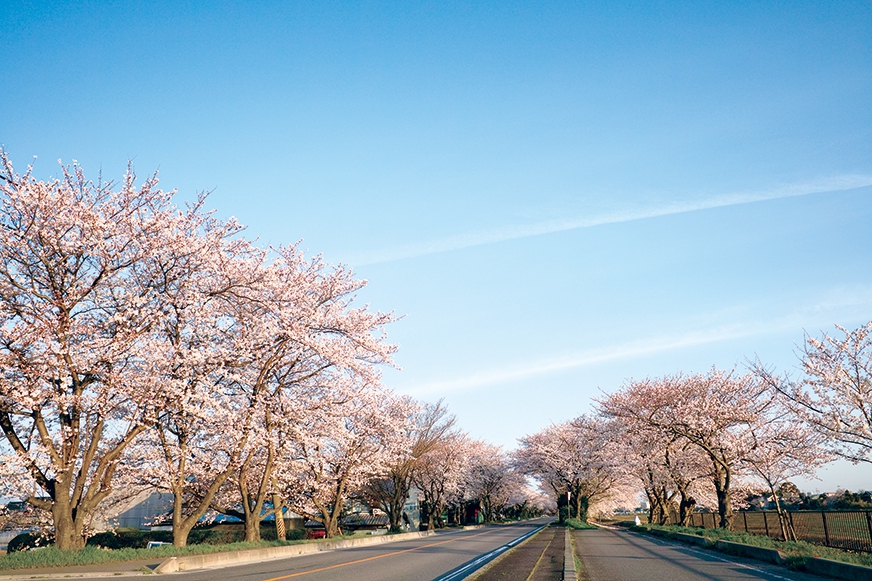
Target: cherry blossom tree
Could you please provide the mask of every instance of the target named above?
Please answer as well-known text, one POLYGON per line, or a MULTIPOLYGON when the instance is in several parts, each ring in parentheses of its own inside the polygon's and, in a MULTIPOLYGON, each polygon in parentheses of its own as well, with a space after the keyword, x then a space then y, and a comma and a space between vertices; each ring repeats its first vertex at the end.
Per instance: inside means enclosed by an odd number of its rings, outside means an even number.
POLYGON ((701 494, 700 483, 710 477, 710 466, 700 450, 683 439, 630 418, 618 418, 615 423, 619 434, 614 440, 616 452, 626 474, 641 486, 648 500, 649 508, 649 523, 666 524, 677 506, 678 523, 686 526, 690 521, 691 516, 701 494))
POLYGON ((872 463, 872 321, 852 331, 837 325, 840 336, 824 334, 820 340, 806 335, 802 356, 803 379, 799 380, 776 376, 759 362, 755 364, 756 373, 768 384, 785 396, 791 409, 799 419, 824 436, 835 454, 856 463, 861 462, 872 463))
POLYGON ((137 186, 131 169, 115 191, 113 184, 87 182, 79 166, 62 167, 62 177, 46 182, 35 180, 29 167, 24 175, 16 174, 4 151, 0 153, 0 305, 0 360, 4 380, 0 384, 0 426, 15 459, 2 470, 25 470, 41 490, 28 496, 29 503, 52 514, 56 545, 63 550, 83 547, 87 526, 96 507, 113 491, 113 479, 129 448, 154 420, 156 395, 162 387, 152 367, 156 364, 151 332, 161 316, 161 290, 174 283, 175 271, 160 273, 155 258, 171 255, 183 261, 190 251, 188 235, 196 236, 200 227, 199 207, 183 214, 171 205, 171 195, 158 189, 156 176, 137 186))
POLYGON ((477 441, 470 449, 470 454, 463 481, 462 489, 465 500, 478 502, 485 522, 496 522, 510 502, 526 485, 521 471, 515 470, 510 458, 500 447, 477 441))
POLYGON ((769 410, 769 414, 750 429, 750 436, 753 442, 748 453, 741 462, 749 468, 750 476, 764 483, 773 500, 779 520, 783 540, 796 540, 796 535, 782 506, 777 489, 793 478, 801 476, 806 477, 813 476, 817 468, 830 461, 832 457, 824 448, 824 438, 808 426, 798 422, 793 414, 784 406, 781 400, 769 410))
POLYGON ((391 530, 395 532, 401 529, 403 507, 408 497, 416 466, 426 454, 437 449, 456 434, 452 432, 456 419, 450 414, 440 399, 434 404, 424 404, 417 406, 410 402, 409 406, 413 411, 408 431, 402 435, 403 441, 401 445, 403 452, 397 460, 389 466, 386 473, 368 483, 364 491, 364 497, 388 515, 391 530))
POLYGON ((601 411, 609 416, 648 426, 695 446, 707 457, 711 467, 710 479, 716 491, 720 528, 730 528, 733 516, 731 497, 731 485, 735 476, 742 470, 742 461, 754 446, 751 430, 766 413, 773 399, 768 388, 752 374, 738 376, 734 373, 713 369, 706 374, 686 375, 680 374, 663 378, 629 382, 619 391, 606 397, 600 403, 601 411))
POLYGON ((426 514, 428 531, 443 527, 442 514, 449 500, 458 496, 470 455, 471 445, 469 437, 465 434, 451 433, 435 446, 422 455, 415 464, 413 471, 413 483, 420 490, 422 508, 426 514))
POLYGON ((189 531, 211 507, 243 519, 246 541, 260 540, 260 521, 278 506, 277 464, 282 461, 282 444, 324 406, 343 404, 359 394, 344 387, 377 383, 376 364, 389 363, 394 347, 383 342, 383 325, 393 320, 392 315, 351 308, 352 295, 364 284, 343 268, 329 268, 317 257, 309 261, 294 247, 273 249, 274 259, 268 263, 265 254, 238 240, 210 254, 216 268, 205 265, 197 270, 206 285, 183 296, 174 295, 171 323, 162 337, 166 350, 167 399, 155 428, 156 444, 165 460, 155 473, 159 485, 174 491, 174 544, 183 547, 189 531), (266 500, 271 494, 274 507, 266 511, 266 500), (237 495, 230 494, 225 483, 232 483, 237 495))
POLYGON ((283 493, 289 507, 296 512, 323 524, 329 537, 339 533, 339 520, 349 494, 358 491, 373 477, 383 473, 402 453, 402 434, 408 430, 407 422, 411 416, 408 399, 394 397, 380 386, 364 383, 338 384, 339 378, 335 378, 334 389, 345 389, 346 397, 340 402, 333 401, 312 413, 295 427, 284 444, 289 460, 283 463, 277 477, 285 486, 283 493))
MULTIPOLYGON (((242 344, 236 346, 236 352, 248 354, 240 364, 242 378, 233 384, 261 434, 242 458, 237 479, 242 511, 235 513, 245 521, 246 540, 259 540, 259 527, 268 493, 273 492, 273 512, 277 503, 278 482, 274 472, 283 460, 284 442, 293 441, 301 426, 308 428, 308 420, 319 417, 322 406, 343 405, 381 382, 376 366, 388 363, 396 348, 384 341, 384 326, 395 319, 391 313, 370 312, 365 308, 352 308, 353 296, 366 282, 355 279, 352 272, 341 267, 330 268, 317 257, 309 261, 294 247, 275 249, 277 257, 266 270, 262 293, 253 304, 257 307, 256 316, 246 318, 249 323, 242 344)), ((413 407, 411 402, 405 402, 400 408, 413 407)))
POLYGON ((173 492, 173 543, 179 547, 186 546, 188 534, 209 509, 211 502, 222 486, 238 468, 241 456, 250 446, 256 427, 253 422, 258 403, 240 397, 238 386, 246 374, 242 362, 248 352, 244 330, 254 326, 255 309, 250 308, 261 297, 263 252, 252 248, 245 240, 230 237, 239 229, 209 221, 202 225, 200 237, 188 235, 190 252, 181 260, 173 254, 159 255, 155 260, 157 270, 162 273, 182 271, 161 289, 162 316, 152 330, 152 348, 160 363, 152 368, 162 387, 156 397, 157 411, 150 430, 143 440, 136 473, 140 482, 173 492))
POLYGON ((599 418, 582 415, 572 421, 551 426, 533 435, 521 439, 515 460, 521 470, 547 484, 562 503, 565 498, 570 518, 586 519, 589 506, 605 500, 614 494, 623 493, 627 480, 623 473, 624 469, 617 456, 615 426, 599 418))

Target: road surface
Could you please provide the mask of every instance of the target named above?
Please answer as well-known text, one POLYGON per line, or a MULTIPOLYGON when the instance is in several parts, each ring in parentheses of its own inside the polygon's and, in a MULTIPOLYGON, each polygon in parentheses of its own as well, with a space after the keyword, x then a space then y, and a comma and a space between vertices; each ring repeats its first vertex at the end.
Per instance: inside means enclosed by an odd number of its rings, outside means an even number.
MULTIPOLYGON (((552 519, 545 518, 510 525, 492 526, 472 530, 446 532, 413 540, 319 553, 230 567, 166 574, 159 577, 181 581, 215 581, 219 580, 268 581, 298 580, 303 581, 333 581, 337 579, 352 579, 356 581, 459 581, 476 569, 467 566, 474 561, 485 564, 489 555, 495 551, 497 556, 505 552, 508 545, 548 524, 552 519)), ((47 574, 42 569, 39 573, 42 579, 70 578, 71 569, 47 574)), ((85 571, 74 572, 77 579, 106 581, 107 576, 78 576, 85 571)), ((15 571, 16 574, 36 573, 36 571, 15 571)))
POLYGON ((822 581, 820 577, 752 560, 729 556, 713 551, 621 530, 598 529, 574 531, 575 552, 584 565, 579 578, 586 581, 646 581, 655 580, 678 581, 822 581))

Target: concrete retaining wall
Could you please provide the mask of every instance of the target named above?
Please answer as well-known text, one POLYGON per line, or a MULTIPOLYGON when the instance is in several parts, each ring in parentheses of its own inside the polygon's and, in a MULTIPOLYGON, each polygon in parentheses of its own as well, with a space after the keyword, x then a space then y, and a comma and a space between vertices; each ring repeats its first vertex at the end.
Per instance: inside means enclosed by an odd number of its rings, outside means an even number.
POLYGON ((712 540, 702 536, 690 534, 680 533, 675 533, 674 536, 675 540, 678 540, 685 543, 698 545, 704 547, 710 547, 714 544, 712 540))
POLYGON ((719 540, 715 543, 715 547, 723 552, 739 556, 743 556, 780 565, 784 563, 784 558, 781 552, 776 549, 771 549, 752 546, 728 541, 719 540))
POLYGON ((199 569, 290 557, 330 550, 374 545, 436 535, 433 531, 419 532, 362 537, 342 540, 305 543, 294 545, 198 555, 192 555, 181 557, 173 557, 163 562, 155 569, 155 573, 167 573, 181 571, 189 571, 199 569))
POLYGON ((849 581, 872 581, 872 568, 859 565, 855 565, 812 556, 806 563, 804 567, 807 571, 817 574, 832 577, 849 581))
MULTIPOLYGON (((769 549, 720 540, 713 544, 710 540, 700 536, 680 533, 674 533, 673 538, 680 541, 715 548, 726 553, 752 558, 781 565, 785 562, 784 555, 776 549, 769 549)), ((811 573, 849 581, 872 581, 872 568, 860 565, 856 565, 812 556, 804 565, 804 569, 811 573)), ((660 536, 668 536, 667 532, 651 529, 647 532, 660 536)))

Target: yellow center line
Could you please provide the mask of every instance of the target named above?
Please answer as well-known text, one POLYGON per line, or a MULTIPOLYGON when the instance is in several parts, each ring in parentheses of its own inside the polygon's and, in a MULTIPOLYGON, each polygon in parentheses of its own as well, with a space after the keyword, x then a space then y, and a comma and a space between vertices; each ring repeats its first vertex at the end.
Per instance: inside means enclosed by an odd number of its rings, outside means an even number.
MULTIPOLYGON (((554 537, 552 537, 552 540, 545 544, 545 547, 536 562, 532 570, 529 575, 525 581, 530 581, 533 577, 541 562, 547 550, 550 546, 551 542, 553 542, 554 537)), ((538 532, 534 537, 538 536, 538 532)))
MULTIPOLYGON (((460 540, 460 538, 456 538, 412 548, 383 554, 329 566, 299 572, 263 580, 266 581, 276 581, 334 569, 374 560, 436 546, 460 540)), ((468 539, 494 532, 494 530, 491 530, 461 538, 468 539)))

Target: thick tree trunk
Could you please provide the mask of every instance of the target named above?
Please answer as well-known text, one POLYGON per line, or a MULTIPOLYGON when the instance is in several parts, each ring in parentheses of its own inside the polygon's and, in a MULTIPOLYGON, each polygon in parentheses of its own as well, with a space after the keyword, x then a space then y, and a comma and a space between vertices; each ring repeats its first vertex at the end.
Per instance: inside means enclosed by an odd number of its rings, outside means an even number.
POLYGON ((656 495, 656 492, 651 489, 646 488, 645 492, 648 499, 649 506, 648 523, 655 523, 657 522, 656 518, 659 518, 659 501, 656 495))
POLYGON ((245 535, 244 540, 247 542, 256 542, 261 540, 260 527, 260 522, 258 518, 247 518, 244 523, 244 533, 245 535))
POLYGON ((180 548, 186 546, 190 532, 208 510, 217 491, 230 475, 229 470, 220 475, 208 488, 203 498, 199 499, 199 503, 193 511, 185 517, 183 513, 183 502, 185 490, 184 482, 174 484, 173 489, 174 496, 172 525, 173 537, 173 546, 180 548))
POLYGON ((249 452, 239 469, 239 491, 243 507, 245 542, 256 542, 261 540, 260 525, 264 515, 264 506, 273 477, 275 453, 275 447, 271 440, 268 444, 267 457, 258 484, 256 494, 252 494, 248 486, 249 475, 254 458, 254 452, 249 452))
POLYGON ((719 524, 719 528, 732 530, 733 514, 731 502, 730 483, 730 471, 724 468, 720 465, 715 465, 715 477, 713 482, 716 490, 718 504, 719 524))
POLYGON ((173 545, 178 548, 186 547, 189 534, 196 522, 190 519, 186 519, 182 517, 183 501, 183 492, 180 490, 174 490, 173 516, 172 523, 173 545))
POLYGON ((53 503, 52 508, 52 514, 55 531, 55 545, 58 549, 66 551, 78 550, 84 547, 86 543, 82 528, 73 516, 72 508, 68 502, 63 502, 63 497, 61 497, 62 501, 53 503))
MULTIPOLYGON (((179 453, 174 457, 167 451, 172 448, 162 426, 158 425, 155 427, 169 461, 174 464, 175 471, 171 485, 172 492, 174 496, 172 524, 173 536, 173 545, 179 548, 186 547, 189 533, 210 508, 217 492, 235 470, 232 464, 228 464, 224 471, 215 475, 212 481, 200 497, 196 498, 196 504, 189 505, 190 513, 184 516, 184 501, 187 484, 187 440, 186 436, 178 436, 179 453)), ((239 446, 239 451, 244 448, 246 436, 239 446)))
POLYGON ((390 508, 388 512, 390 516, 390 529, 394 532, 399 532, 402 528, 402 517, 410 486, 408 473, 408 469, 392 475, 393 492, 392 496, 389 500, 390 508))
MULTIPOLYGON (((67 415, 66 427, 76 435, 64 440, 60 450, 56 450, 49 436, 44 419, 39 411, 33 412, 34 427, 42 436, 42 442, 51 454, 57 476, 50 479, 34 461, 29 462, 31 475, 39 486, 48 493, 50 500, 33 496, 28 499, 28 503, 37 508, 51 512, 55 533, 55 546, 62 550, 78 550, 86 545, 85 525, 96 508, 112 492, 111 485, 119 459, 127 447, 146 428, 142 426, 133 427, 112 447, 98 455, 99 445, 102 440, 104 421, 100 420, 87 432, 83 430, 79 418, 79 412, 74 410, 67 415), (87 434, 88 443, 77 470, 76 458, 82 437, 87 434)), ((9 413, 0 411, 0 427, 13 449, 22 457, 28 458, 28 451, 17 434, 9 413)))
POLYGON ((646 494, 649 501, 649 523, 661 525, 667 524, 669 519, 669 507, 670 499, 665 488, 646 489, 646 494))
POLYGON ((428 513, 427 517, 428 527, 428 531, 434 530, 437 528, 442 528, 441 518, 437 512, 437 508, 433 506, 428 506, 428 513))
POLYGON ((337 536, 339 532, 338 514, 332 514, 322 520, 324 525, 327 538, 331 538, 337 536))
POLYGON ((589 498, 580 494, 576 495, 575 510, 575 518, 582 521, 582 522, 586 521, 588 516, 589 498))
POLYGON ((686 493, 682 493, 679 505, 679 526, 689 526, 691 521, 693 512, 696 505, 696 500, 691 496, 686 495, 686 493))

